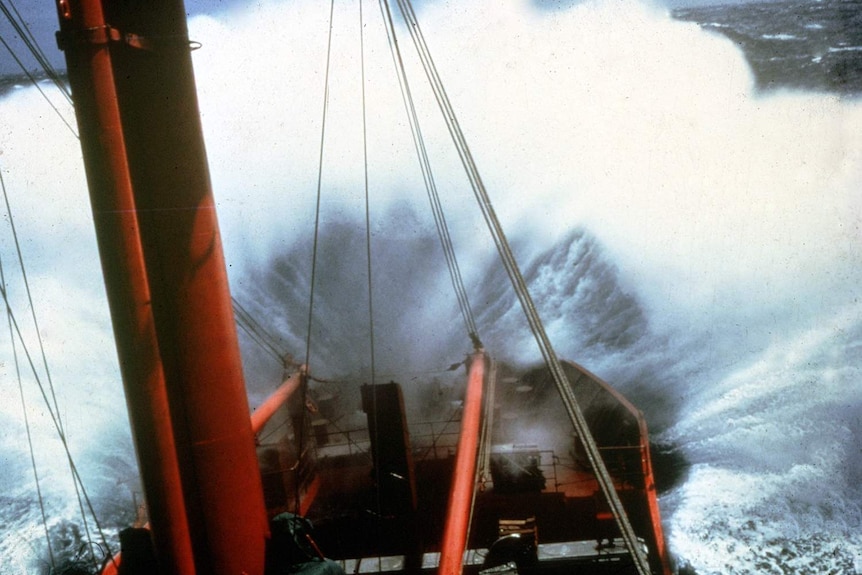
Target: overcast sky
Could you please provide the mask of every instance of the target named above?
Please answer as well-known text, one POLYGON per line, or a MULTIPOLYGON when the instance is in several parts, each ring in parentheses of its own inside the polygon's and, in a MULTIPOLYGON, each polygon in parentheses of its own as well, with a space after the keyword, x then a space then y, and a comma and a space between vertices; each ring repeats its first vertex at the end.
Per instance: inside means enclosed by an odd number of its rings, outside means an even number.
MULTIPOLYGON (((42 48, 55 67, 64 69, 65 65, 62 54, 56 47, 55 33, 58 27, 56 14, 51 0, 18 0, 14 3, 42 48)), ((36 62, 29 54, 5 18, 0 14, 0 37, 14 50, 17 57, 23 61, 28 70, 34 71, 37 67, 36 62)), ((225 8, 244 3, 246 0, 186 0, 185 4, 189 15, 217 12, 225 8)), ((21 69, 5 46, 0 45, 0 75, 21 73, 21 69)), ((655 0, 670 7, 731 3, 735 0, 655 0)), ((578 2, 578 0, 530 0, 537 8, 546 10, 563 9, 578 2)), ((13 2, 6 0, 5 5, 11 5, 13 2)), ((415 2, 418 6, 422 2, 415 2)))

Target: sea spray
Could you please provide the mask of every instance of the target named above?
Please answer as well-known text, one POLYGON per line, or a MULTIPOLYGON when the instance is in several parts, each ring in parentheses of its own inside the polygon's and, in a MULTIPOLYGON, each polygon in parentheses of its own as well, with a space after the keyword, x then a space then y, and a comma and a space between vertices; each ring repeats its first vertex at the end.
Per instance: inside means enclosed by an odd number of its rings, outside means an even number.
MULTIPOLYGON (((850 573, 859 550, 858 455, 859 318, 860 103, 821 92, 765 93, 759 89, 740 49, 731 41, 634 2, 585 2, 563 11, 536 11, 527 3, 499 6, 468 1, 455 6, 423 6, 419 18, 503 223, 511 235, 561 355, 574 358, 620 387, 644 411, 659 439, 691 465, 661 501, 671 549, 702 573, 759 573, 791 569, 850 573)), ((272 3, 191 20, 191 36, 204 47, 194 54, 207 146, 235 293, 273 305, 248 304, 271 318, 273 327, 293 354, 304 339, 305 297, 259 292, 286 285, 268 275, 277 268, 307 279, 320 138, 327 11, 313 2, 272 3)), ((102 507, 133 508, 126 479, 109 486, 114 469, 125 479, 133 468, 107 319, 76 139, 31 88, 8 93, 1 102, 0 156, 32 281, 38 310, 59 391, 72 426, 75 451, 102 507)), ((368 21, 369 163, 374 239, 394 231, 420 246, 433 241, 433 223, 422 212, 425 201, 381 25, 368 21)), ((356 48, 359 28, 354 9, 346 5, 337 8, 329 121, 324 147, 324 225, 360 225, 364 190, 356 48)), ((501 286, 505 285, 453 155, 433 155, 445 206, 482 325, 503 356, 529 364, 531 343, 501 286)), ((3 510, 3 567, 22 574, 44 564, 44 547, 23 447, 1 443, 19 487, 10 491, 3 510)), ((407 356, 438 361, 464 351, 448 335, 458 328, 442 275, 412 285, 407 295, 421 315, 400 333, 410 335, 407 356), (445 352, 432 357, 417 354, 434 339, 446 339, 445 352)), ((412 59, 407 63, 432 151, 449 145, 429 94, 418 89, 421 73, 412 59)), ((4 359, 3 434, 22 428, 9 361, 4 359)), ((60 481, 46 484, 52 526, 76 519, 60 481)), ((252 395, 261 398, 281 368, 252 359, 247 364, 252 395)), ((358 283, 322 302, 323 314, 362 297, 358 283)), ((327 345, 316 347, 315 370, 334 367, 327 345)), ((41 449, 53 454, 45 419, 35 422, 41 449)), ((114 508, 103 523, 114 531, 131 519, 114 508)), ((397 270, 399 262, 381 256, 374 269, 397 270)), ((52 459, 43 474, 59 477, 63 465, 52 459)), ((12 293, 22 318, 25 308, 18 283, 12 293)), ((362 363, 359 343, 343 367, 362 363)), ((4 262, 13 261, 10 240, 4 235, 4 262)), ((332 335, 320 330, 313 341, 320 346, 332 335)), ((395 345, 383 357, 400 355, 395 345)))

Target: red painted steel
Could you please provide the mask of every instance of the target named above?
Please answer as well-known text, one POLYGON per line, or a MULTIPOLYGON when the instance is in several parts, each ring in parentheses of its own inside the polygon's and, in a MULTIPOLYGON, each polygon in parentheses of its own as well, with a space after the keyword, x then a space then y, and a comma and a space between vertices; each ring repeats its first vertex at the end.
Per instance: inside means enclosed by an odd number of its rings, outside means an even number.
POLYGON ((639 445, 642 456, 641 463, 641 468, 644 479, 644 493, 649 511, 650 524, 652 529, 650 546, 656 555, 649 557, 654 572, 659 572, 663 575, 671 575, 672 571, 663 531, 657 497, 657 493, 651 461, 647 423, 642 413, 624 396, 612 386, 582 366, 572 361, 567 361, 567 363, 602 386, 610 395, 635 417, 638 423, 639 437, 639 445))
POLYGON ((657 497, 657 491, 652 468, 649 446, 648 432, 645 419, 639 410, 637 411, 640 434, 640 444, 642 455, 642 465, 645 487, 645 494, 648 504, 656 553, 657 553, 662 575, 671 575, 672 572, 662 527, 657 497))
MULTIPOLYGON (((262 575, 267 524, 225 268, 202 137, 183 0, 167 0, 155 3, 101 1, 105 19, 113 26, 72 30, 65 43, 91 45, 109 40, 116 93, 134 201, 127 209, 136 213, 158 349, 164 375, 168 409, 163 404, 152 417, 173 430, 181 490, 195 569, 176 572, 221 575, 262 575)), ((59 0, 60 15, 78 10, 75 0, 59 0)), ((154 482, 163 486, 172 479, 163 476, 154 482)), ((105 126, 98 125, 91 129, 98 135, 105 126)))
POLYGON ((121 557, 119 553, 118 553, 105 565, 103 569, 100 573, 100 575, 118 575, 119 573, 121 562, 121 557))
POLYGON ((299 507, 299 515, 304 516, 306 515, 319 494, 321 486, 321 480, 319 476, 315 476, 311 483, 308 487, 306 491, 302 496, 299 507))
POLYGON ((485 355, 480 351, 473 354, 470 363, 454 471, 440 551, 439 575, 460 575, 462 571, 462 561, 467 542, 470 513, 473 499, 479 442, 484 381, 485 355))
POLYGON ((94 31, 105 31, 105 21, 100 0, 84 0, 72 3, 62 0, 58 4, 62 41, 64 45, 69 79, 74 98, 95 226, 129 413, 157 556, 164 572, 187 575, 195 572, 172 429, 169 416, 164 376, 155 334, 136 214, 125 150, 107 35, 98 36, 94 31))
POLYGON ((265 540, 268 528, 224 260, 201 128, 183 0, 164 0, 160 2, 105 2, 106 19, 124 34, 134 34, 135 43, 118 43, 113 55, 116 84, 150 290, 157 336, 164 369, 194 556, 196 571, 210 575, 259 575, 263 572, 265 540))
POLYGON ((305 366, 302 366, 299 371, 288 377, 279 388, 268 397, 251 415, 251 422, 252 430, 255 435, 259 433, 267 422, 288 400, 300 387, 305 376, 305 366))
POLYGON ((653 532, 651 536, 653 540, 657 557, 652 561, 661 571, 662 575, 670 575, 672 571, 664 538, 657 498, 656 486, 652 468, 649 445, 649 436, 646 421, 642 413, 621 394, 615 389, 579 366, 584 372, 603 384, 610 394, 626 408, 637 419, 639 431, 639 445, 642 456, 641 463, 644 480, 644 494, 646 498, 653 532))

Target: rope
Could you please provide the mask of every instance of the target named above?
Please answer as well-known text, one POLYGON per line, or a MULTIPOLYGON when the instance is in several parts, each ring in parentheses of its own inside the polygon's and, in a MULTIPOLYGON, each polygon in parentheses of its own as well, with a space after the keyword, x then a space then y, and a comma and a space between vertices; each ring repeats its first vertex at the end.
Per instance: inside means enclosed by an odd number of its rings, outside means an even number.
POLYGON ((399 82, 401 92, 420 166, 436 227, 460 310, 468 333, 475 343, 478 339, 478 332, 458 263, 434 178, 407 77, 388 2, 384 0, 378 0, 387 33, 391 53, 399 82))
POLYGON ((597 479, 610 506, 627 548, 640 575, 648 575, 650 571, 646 558, 627 516, 578 404, 570 384, 554 351, 501 226, 492 206, 488 195, 427 46, 409 0, 397 0, 400 9, 423 66, 460 157, 487 225, 509 276, 546 364, 549 369, 571 422, 581 438, 597 479))

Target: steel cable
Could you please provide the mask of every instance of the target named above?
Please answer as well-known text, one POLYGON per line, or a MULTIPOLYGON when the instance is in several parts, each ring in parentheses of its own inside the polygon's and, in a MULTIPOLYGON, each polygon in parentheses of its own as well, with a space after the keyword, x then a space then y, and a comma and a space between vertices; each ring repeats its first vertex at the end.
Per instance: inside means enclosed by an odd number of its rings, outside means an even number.
MULTIPOLYGON (((12 323, 11 315, 7 312, 7 320, 9 329, 16 375, 21 401, 22 410, 29 449, 31 466, 33 473, 39 507, 50 561, 52 569, 56 570, 56 564, 51 543, 46 514, 43 495, 41 489, 30 425, 20 368, 12 323)), ((2 263, 2 259, 0 259, 0 282, 5 292, 6 286, 5 276, 2 263)))
POLYGON ((379 0, 380 7, 387 33, 389 45, 412 135, 436 227, 453 287, 466 328, 472 339, 478 339, 478 331, 460 269, 434 177, 407 76, 388 2, 379 0))
POLYGON ((570 384, 554 351, 501 226, 492 206, 488 195, 455 114, 426 44, 411 4, 409 0, 397 0, 399 7, 419 56, 464 167, 478 203, 512 284, 546 364, 551 374, 571 422, 578 433, 604 495, 612 511, 627 548, 640 575, 648 575, 650 570, 646 559, 593 438, 590 432, 570 384))

